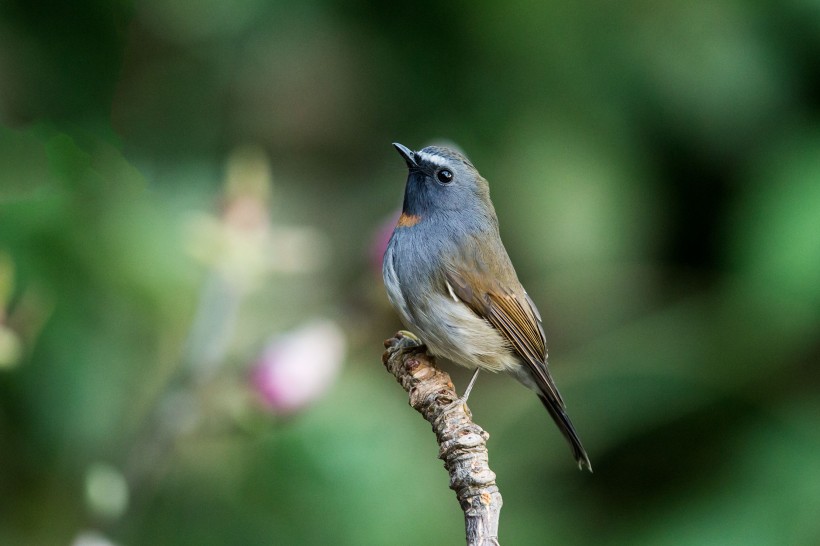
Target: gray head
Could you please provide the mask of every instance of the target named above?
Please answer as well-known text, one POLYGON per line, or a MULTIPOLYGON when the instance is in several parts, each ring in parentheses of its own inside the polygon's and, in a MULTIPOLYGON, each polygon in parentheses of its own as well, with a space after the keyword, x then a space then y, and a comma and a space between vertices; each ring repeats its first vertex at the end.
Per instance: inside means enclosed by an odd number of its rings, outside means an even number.
POLYGON ((398 143, 392 144, 406 161, 409 171, 404 198, 403 213, 423 218, 438 213, 453 212, 495 217, 489 194, 489 187, 487 182, 464 155, 450 148, 435 146, 429 146, 419 151, 413 151, 398 143))

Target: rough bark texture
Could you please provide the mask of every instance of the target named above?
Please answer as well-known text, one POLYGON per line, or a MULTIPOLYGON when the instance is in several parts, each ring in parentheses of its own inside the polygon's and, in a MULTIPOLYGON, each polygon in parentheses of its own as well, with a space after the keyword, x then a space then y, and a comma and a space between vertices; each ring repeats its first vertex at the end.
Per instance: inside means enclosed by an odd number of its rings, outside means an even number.
POLYGON ((393 374, 409 396, 409 403, 431 424, 439 445, 439 455, 450 476, 450 488, 455 491, 465 516, 467 546, 498 546, 498 527, 502 498, 495 481, 497 476, 489 469, 486 444, 489 434, 472 421, 470 412, 465 403, 460 403, 449 375, 435 367, 435 359, 413 340, 400 333, 385 342, 386 351, 383 355, 383 362, 388 371, 393 374))

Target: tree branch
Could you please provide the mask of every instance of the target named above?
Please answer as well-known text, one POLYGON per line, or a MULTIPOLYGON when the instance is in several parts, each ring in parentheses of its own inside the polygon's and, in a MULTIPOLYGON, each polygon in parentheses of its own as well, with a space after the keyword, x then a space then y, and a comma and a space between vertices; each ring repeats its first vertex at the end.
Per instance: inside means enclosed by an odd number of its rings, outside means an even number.
POLYGON ((386 350, 382 358, 385 367, 394 376, 409 395, 409 403, 431 424, 439 445, 439 455, 450 475, 450 488, 455 491, 465 516, 467 546, 498 546, 498 527, 502 498, 495 481, 496 475, 489 469, 486 442, 490 435, 473 422, 467 404, 460 403, 449 375, 435 367, 435 359, 414 340, 400 332, 395 337, 385 341, 386 350))

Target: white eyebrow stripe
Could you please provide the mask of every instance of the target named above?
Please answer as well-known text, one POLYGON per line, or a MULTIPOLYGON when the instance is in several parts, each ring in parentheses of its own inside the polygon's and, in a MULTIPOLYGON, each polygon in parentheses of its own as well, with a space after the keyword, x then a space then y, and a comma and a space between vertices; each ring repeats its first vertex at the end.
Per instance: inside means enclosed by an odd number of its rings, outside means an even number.
POLYGON ((423 162, 428 162, 433 163, 439 166, 443 167, 447 166, 446 160, 440 156, 431 154, 426 152, 417 152, 423 162))

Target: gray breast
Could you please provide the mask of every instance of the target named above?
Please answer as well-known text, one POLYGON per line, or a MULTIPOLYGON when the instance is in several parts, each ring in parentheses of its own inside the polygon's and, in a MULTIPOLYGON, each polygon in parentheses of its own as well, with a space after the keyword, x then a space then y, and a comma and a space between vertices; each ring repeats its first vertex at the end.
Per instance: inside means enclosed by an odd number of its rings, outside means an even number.
POLYGON ((412 323, 411 318, 405 297, 402 292, 398 274, 396 270, 396 242, 397 238, 393 236, 389 243, 383 259, 383 277, 389 301, 394 308, 400 315, 403 322, 409 327, 412 323))

